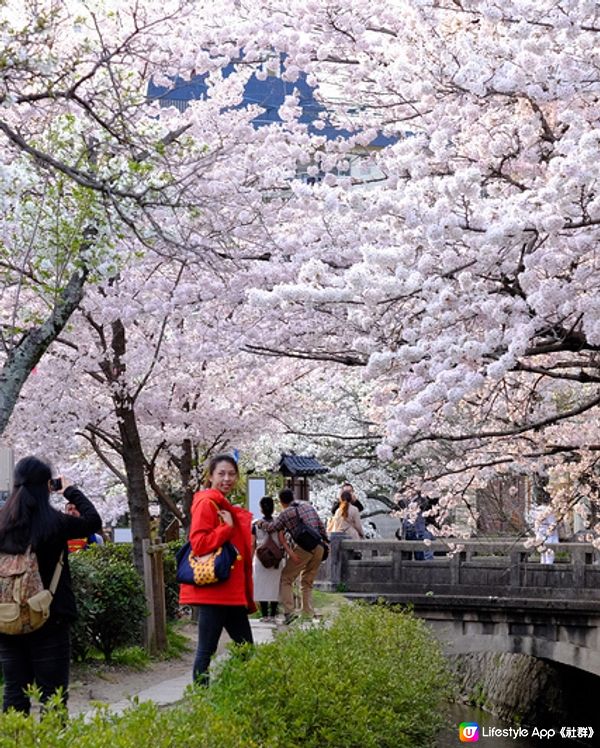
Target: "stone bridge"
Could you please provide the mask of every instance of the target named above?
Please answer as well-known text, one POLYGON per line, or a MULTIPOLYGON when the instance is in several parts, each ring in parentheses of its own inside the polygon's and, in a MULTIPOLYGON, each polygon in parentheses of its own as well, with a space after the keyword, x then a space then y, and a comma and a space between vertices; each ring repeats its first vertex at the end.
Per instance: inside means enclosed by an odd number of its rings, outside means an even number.
POLYGON ((540 564, 535 550, 516 540, 479 540, 456 541, 456 545, 438 540, 428 545, 414 541, 352 541, 334 535, 330 557, 322 569, 322 580, 327 588, 342 590, 349 598, 373 601, 382 598, 387 602, 410 606, 418 616, 427 620, 449 653, 456 654, 481 651, 525 654, 578 668, 600 676, 600 551, 585 543, 562 543, 555 545, 556 561, 553 565, 540 564), (436 552, 433 560, 414 560, 415 552, 427 548, 436 552))

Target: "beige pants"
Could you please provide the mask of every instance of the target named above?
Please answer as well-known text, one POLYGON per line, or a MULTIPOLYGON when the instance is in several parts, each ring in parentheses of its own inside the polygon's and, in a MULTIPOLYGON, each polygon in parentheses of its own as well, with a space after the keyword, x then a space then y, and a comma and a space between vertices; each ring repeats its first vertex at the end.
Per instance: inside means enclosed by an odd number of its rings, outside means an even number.
POLYGON ((299 559, 298 563, 288 558, 281 577, 280 590, 280 597, 286 614, 292 613, 294 609, 293 591, 292 587, 296 578, 300 575, 300 583, 302 598, 302 613, 309 615, 315 615, 312 600, 312 592, 314 581, 323 557, 324 549, 320 544, 314 550, 309 552, 298 547, 294 550, 299 559))

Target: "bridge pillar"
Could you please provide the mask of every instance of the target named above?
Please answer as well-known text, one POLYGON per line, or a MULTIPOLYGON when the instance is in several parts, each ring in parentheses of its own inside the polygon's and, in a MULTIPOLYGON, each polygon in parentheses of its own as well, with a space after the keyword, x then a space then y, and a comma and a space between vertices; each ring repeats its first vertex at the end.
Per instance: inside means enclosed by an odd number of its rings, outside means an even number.
POLYGON ((329 588, 334 591, 337 590, 342 580, 342 567, 343 557, 341 551, 341 542, 346 536, 342 533, 333 532, 329 534, 330 542, 330 553, 325 565, 325 572, 324 577, 329 583, 329 588))
POLYGON ((571 552, 573 567, 573 579, 575 587, 585 587, 585 577, 586 551, 585 547, 580 549, 576 549, 571 552))
POLYGON ((450 566, 450 584, 455 585, 459 585, 461 581, 461 566, 463 554, 464 553, 458 552, 451 557, 450 566))
POLYGON ((509 583, 510 587, 521 587, 522 582, 521 577, 523 554, 520 550, 516 550, 510 553, 510 581, 509 583))

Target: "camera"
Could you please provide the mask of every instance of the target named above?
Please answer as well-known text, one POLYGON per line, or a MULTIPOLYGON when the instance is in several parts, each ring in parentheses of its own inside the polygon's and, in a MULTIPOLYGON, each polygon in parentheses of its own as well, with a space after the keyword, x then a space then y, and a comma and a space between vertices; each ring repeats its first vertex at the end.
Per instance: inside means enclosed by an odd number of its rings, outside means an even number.
POLYGON ((54 492, 56 492, 61 491, 63 487, 62 483, 62 479, 63 478, 60 477, 56 478, 50 479, 50 490, 54 492))

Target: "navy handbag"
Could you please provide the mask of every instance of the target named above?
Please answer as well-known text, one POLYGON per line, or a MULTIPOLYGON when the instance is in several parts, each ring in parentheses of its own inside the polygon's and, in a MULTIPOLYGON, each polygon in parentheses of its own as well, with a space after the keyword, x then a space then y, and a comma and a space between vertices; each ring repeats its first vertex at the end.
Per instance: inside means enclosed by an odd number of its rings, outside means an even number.
POLYGON ((231 542, 227 541, 220 547, 211 553, 200 556, 194 556, 189 540, 182 547, 176 554, 177 567, 176 580, 179 583, 201 586, 212 585, 226 580, 230 577, 231 570, 237 558, 240 557, 237 549, 231 542))

